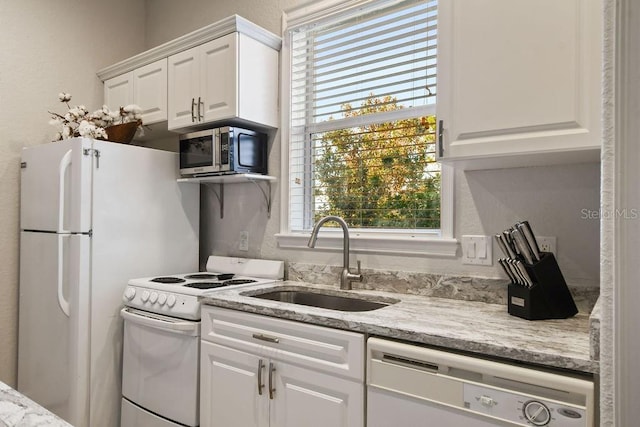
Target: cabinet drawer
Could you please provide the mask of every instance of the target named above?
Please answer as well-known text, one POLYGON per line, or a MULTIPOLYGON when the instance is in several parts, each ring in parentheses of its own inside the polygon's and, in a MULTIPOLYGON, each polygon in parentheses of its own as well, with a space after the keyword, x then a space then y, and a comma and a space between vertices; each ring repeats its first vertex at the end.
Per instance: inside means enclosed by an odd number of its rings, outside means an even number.
POLYGON ((202 340, 207 341, 250 352, 256 354, 349 378, 360 380, 364 380, 364 335, 357 333, 329 328, 215 307, 202 306, 202 340))

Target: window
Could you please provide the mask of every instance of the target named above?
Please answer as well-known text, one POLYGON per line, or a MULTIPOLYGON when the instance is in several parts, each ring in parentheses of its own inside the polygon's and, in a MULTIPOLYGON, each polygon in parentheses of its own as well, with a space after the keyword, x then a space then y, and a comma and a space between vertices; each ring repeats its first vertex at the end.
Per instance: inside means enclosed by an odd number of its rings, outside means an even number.
POLYGON ((288 118, 287 159, 288 173, 286 225, 288 233, 309 232, 316 221, 326 215, 341 215, 352 228, 363 234, 394 233, 439 237, 446 221, 441 208, 442 189, 446 177, 435 157, 435 126, 437 30, 437 0, 338 1, 328 0, 318 7, 311 4, 286 15, 284 62, 291 74, 284 85, 288 90, 288 118))

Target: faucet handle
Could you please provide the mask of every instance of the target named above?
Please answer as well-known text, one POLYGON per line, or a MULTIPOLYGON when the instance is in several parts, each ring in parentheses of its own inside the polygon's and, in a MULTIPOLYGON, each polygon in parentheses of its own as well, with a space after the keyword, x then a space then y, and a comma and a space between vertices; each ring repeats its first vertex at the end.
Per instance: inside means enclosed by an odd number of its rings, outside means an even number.
POLYGON ((351 280, 354 281, 362 282, 363 280, 363 276, 361 273, 361 261, 359 260, 357 260, 357 271, 356 273, 351 275, 351 280))

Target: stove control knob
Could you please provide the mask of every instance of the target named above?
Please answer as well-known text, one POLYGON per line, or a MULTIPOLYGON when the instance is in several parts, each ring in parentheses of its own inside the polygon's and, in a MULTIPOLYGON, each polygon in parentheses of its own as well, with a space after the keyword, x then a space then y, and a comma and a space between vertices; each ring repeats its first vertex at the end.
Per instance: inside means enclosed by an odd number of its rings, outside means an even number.
POLYGON ((149 301, 151 304, 155 304, 158 298, 158 296, 157 292, 152 292, 150 296, 149 301))
POLYGON ((164 305, 167 300, 167 295, 163 293, 160 293, 158 297, 158 302, 160 306, 164 305))
POLYGON ((145 292, 144 290, 141 296, 141 299, 143 303, 146 303, 149 298, 150 295, 149 291, 145 290, 145 292))
POLYGON ((176 301, 176 297, 173 295, 169 295, 167 299, 167 304, 169 307, 173 307, 175 305, 176 301))
POLYGON ((127 287, 124 294, 125 301, 132 301, 136 294, 136 289, 131 287, 127 287))

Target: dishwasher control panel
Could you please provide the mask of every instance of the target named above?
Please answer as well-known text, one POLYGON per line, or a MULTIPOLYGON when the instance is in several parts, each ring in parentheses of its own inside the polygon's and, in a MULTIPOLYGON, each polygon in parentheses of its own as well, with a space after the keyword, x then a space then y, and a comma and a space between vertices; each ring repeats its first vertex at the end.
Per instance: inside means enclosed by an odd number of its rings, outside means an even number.
POLYGON ((554 401, 527 395, 466 382, 463 386, 463 398, 465 408, 475 412, 527 426, 533 426, 582 427, 586 426, 586 410, 582 407, 565 404, 554 401))
POLYGON ((418 345, 371 337, 367 340, 367 392, 368 396, 367 415, 372 427, 427 425, 423 421, 429 419, 430 425, 446 427, 457 426, 491 427, 496 425, 507 426, 594 427, 594 384, 592 378, 565 373, 554 372, 450 352, 418 345), (384 414, 393 414, 393 420, 384 414))

